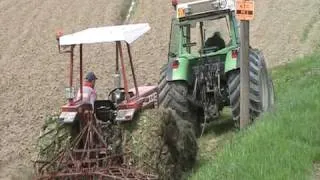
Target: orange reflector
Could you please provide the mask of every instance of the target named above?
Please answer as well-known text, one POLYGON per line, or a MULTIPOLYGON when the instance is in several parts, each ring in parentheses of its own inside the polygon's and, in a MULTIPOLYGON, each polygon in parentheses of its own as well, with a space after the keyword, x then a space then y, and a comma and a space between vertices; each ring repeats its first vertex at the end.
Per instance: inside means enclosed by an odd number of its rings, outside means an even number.
POLYGON ((238 57, 238 51, 236 50, 232 50, 232 58, 235 59, 238 57))
POLYGON ((180 61, 177 60, 173 61, 171 65, 172 69, 176 69, 179 68, 179 62, 180 61))

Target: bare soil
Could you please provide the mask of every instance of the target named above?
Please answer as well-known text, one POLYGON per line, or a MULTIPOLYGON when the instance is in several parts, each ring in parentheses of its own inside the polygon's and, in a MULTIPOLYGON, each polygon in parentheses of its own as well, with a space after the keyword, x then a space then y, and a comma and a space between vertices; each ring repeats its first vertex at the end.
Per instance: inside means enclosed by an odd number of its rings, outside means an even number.
MULTIPOLYGON (((319 17, 320 13, 320 1, 316 0, 301 1, 291 0, 260 0, 255 2, 255 18, 251 23, 251 28, 250 41, 252 46, 256 48, 262 49, 266 57, 268 66, 271 67, 292 61, 296 56, 301 57, 310 53, 316 49, 320 48, 320 36, 318 35, 320 28, 320 21, 319 17)), ((170 20, 169 15, 173 14, 173 13, 170 1, 154 0, 150 3, 149 1, 138 0, 138 6, 133 18, 133 22, 144 21, 151 23, 153 30, 149 40, 158 40, 150 46, 149 44, 144 48, 152 49, 152 53, 157 56, 159 51, 162 55, 166 55, 167 46, 165 47, 168 41, 170 26, 170 20)), ((180 0, 180 2, 189 2, 194 0, 180 0)), ((165 56, 158 56, 164 60, 165 56)))
POLYGON ((289 62, 296 57, 301 57, 312 52, 320 47, 320 35, 319 37, 320 23, 319 19, 320 11, 320 1, 316 0, 301 1, 291 0, 260 0, 256 2, 256 15, 251 27, 251 44, 255 47, 262 49, 265 55, 269 67, 271 67, 289 62))
MULTIPOLYGON (((36 0, 0 0, 0 70, 1 74, 0 83, 0 105, 1 109, 0 130, 0 179, 12 179, 17 169, 25 169, 31 166, 31 160, 35 155, 33 148, 37 136, 45 116, 59 111, 59 107, 64 103, 64 88, 67 84, 68 66, 68 56, 58 54, 55 38, 56 29, 63 29, 66 34, 91 27, 120 24, 122 2, 128 0, 84 0, 70 1, 56 0, 52 1, 36 0)), ((320 1, 316 0, 301 1, 289 0, 261 0, 256 2, 256 19, 252 22, 251 33, 251 41, 254 46, 263 49, 269 66, 272 66, 288 62, 292 57, 305 55, 319 46, 320 38, 318 34, 320 26, 319 17, 320 1)), ((148 1, 138 0, 137 8, 130 22, 149 22, 152 28, 149 33, 133 45, 133 53, 139 84, 157 83, 159 69, 166 61, 170 27, 170 17, 173 13, 170 1, 156 0, 148 1)), ((113 71, 114 53, 113 45, 90 45, 84 49, 85 57, 85 71, 94 70, 98 77, 97 88, 100 98, 104 98, 113 82, 109 74, 113 71)))
MULTIPOLYGON (((37 136, 45 116, 53 113, 59 111, 59 107, 64 103, 64 88, 67 84, 68 60, 68 55, 59 55, 55 39, 55 34, 57 30, 62 28, 66 33, 77 31, 89 27, 116 24, 120 22, 117 20, 120 14, 120 8, 123 1, 115 0, 111 1, 99 0, 92 1, 88 0, 67 1, 59 0, 50 1, 36 0, 2 0, 0 3, 0 40, 1 44, 0 49, 0 70, 1 74, 0 87, 0 105, 1 109, 0 130, 0 179, 10 179, 17 169, 24 169, 26 166, 30 168, 32 158, 35 154, 33 148, 37 136)), ((85 70, 94 70, 102 79, 99 83, 100 92, 104 92, 107 90, 102 88, 111 82, 103 81, 103 77, 107 77, 107 72, 111 70, 106 62, 112 60, 111 56, 110 47, 92 45, 84 51, 86 57, 85 70)))

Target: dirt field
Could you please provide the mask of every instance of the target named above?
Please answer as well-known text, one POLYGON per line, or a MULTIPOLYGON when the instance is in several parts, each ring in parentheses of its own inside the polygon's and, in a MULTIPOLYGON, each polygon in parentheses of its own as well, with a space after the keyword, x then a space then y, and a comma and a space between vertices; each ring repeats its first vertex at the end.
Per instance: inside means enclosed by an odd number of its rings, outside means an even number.
MULTIPOLYGON (((58 111, 60 106, 64 103, 63 89, 67 84, 67 56, 58 54, 55 39, 55 30, 62 28, 66 34, 89 27, 117 24, 120 14, 120 7, 125 0, 97 0, 93 2, 89 0, 66 1, 60 0, 51 1, 37 0, 0 0, 0 43, 0 68, 1 72, 0 89, 0 102, 2 118, 0 120, 0 179, 9 179, 15 170, 31 165, 30 160, 35 155, 32 151, 35 140, 45 116, 58 111)), ((320 36, 318 36, 320 25, 318 20, 320 1, 316 0, 301 1, 287 0, 261 0, 256 2, 256 19, 252 23, 252 44, 264 50, 270 67, 282 63, 287 62, 290 58, 308 53, 319 45, 320 36)), ((150 23, 152 30, 144 37, 133 45, 135 63, 140 83, 156 83, 158 78, 158 70, 166 60, 167 46, 169 36, 170 16, 173 12, 169 1, 157 0, 149 1, 139 0, 131 22, 146 22, 150 23)), ((91 45, 84 50, 86 60, 85 64, 86 70, 94 70, 99 78, 97 88, 100 98, 106 97, 107 87, 112 86, 112 79, 107 77, 108 72, 112 71, 114 56, 113 46, 101 45, 91 45), (106 61, 111 63, 106 65, 106 61)))
POLYGON ((316 0, 301 1, 291 0, 260 0, 256 2, 256 19, 252 22, 251 33, 251 43, 254 47, 258 47, 264 51, 269 67, 285 63, 296 57, 300 57, 311 52, 316 48, 320 48, 320 38, 319 34, 320 28, 320 23, 319 19, 320 11, 320 1, 316 0))
MULTIPOLYGON (((2 116, 0 120, 0 179, 10 179, 10 175, 18 168, 22 168, 26 165, 31 165, 30 161, 33 154, 32 152, 33 144, 41 126, 45 115, 58 111, 60 106, 64 103, 63 89, 67 84, 67 56, 58 54, 55 38, 55 33, 57 29, 63 28, 67 34, 68 33, 88 27, 119 23, 117 20, 120 13, 120 7, 123 1, 115 0, 111 1, 97 0, 93 3, 89 0, 66 1, 60 0, 51 1, 37 0, 2 0, 0 3, 0 40, 1 44, 0 49, 0 69, 1 73, 0 90, 0 103, 2 116)), ((106 75, 108 67, 104 68, 96 68, 102 66, 103 62, 111 60, 108 50, 100 51, 102 46, 90 46, 90 49, 85 49, 86 57, 90 57, 86 63, 87 69, 94 70, 98 76, 102 77, 106 75), (95 62, 94 66, 89 63, 95 62)), ((108 82, 101 79, 99 87, 104 87, 108 82)), ((100 89, 100 93, 106 91, 105 89, 100 89)))

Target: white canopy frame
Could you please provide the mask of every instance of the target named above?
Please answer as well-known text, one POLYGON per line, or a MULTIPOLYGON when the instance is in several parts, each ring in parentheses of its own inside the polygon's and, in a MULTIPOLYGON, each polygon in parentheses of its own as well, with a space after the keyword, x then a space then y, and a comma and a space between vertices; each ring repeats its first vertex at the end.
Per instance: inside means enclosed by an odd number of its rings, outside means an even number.
POLYGON ((111 42, 124 41, 130 44, 132 43, 148 31, 150 30, 150 27, 148 23, 144 23, 142 24, 134 24, 115 26, 100 27, 96 28, 91 28, 78 32, 60 37, 60 42, 59 42, 61 46, 68 45, 90 44, 95 43, 104 43, 111 42))
MULTIPOLYGON (((139 94, 132 60, 132 56, 130 48, 130 44, 131 44, 151 29, 148 23, 143 23, 139 24, 134 24, 114 26, 110 26, 94 28, 91 28, 71 34, 57 37, 58 43, 59 53, 70 53, 70 69, 69 86, 72 87, 73 85, 73 75, 74 53, 74 47, 79 44, 80 52, 80 95, 81 93, 80 101, 83 97, 83 89, 82 85, 83 71, 82 64, 83 66, 83 44, 105 43, 116 42, 116 73, 118 73, 121 68, 122 78, 126 95, 126 100, 129 101, 130 97, 128 91, 128 83, 126 75, 126 69, 125 69, 123 53, 122 49, 121 42, 126 42, 126 45, 129 56, 130 64, 134 82, 134 86, 136 91, 136 96, 139 97, 139 94), (61 51, 61 46, 71 46, 70 50, 66 51, 61 51)), ((69 99, 69 105, 74 103, 72 99, 69 99)))

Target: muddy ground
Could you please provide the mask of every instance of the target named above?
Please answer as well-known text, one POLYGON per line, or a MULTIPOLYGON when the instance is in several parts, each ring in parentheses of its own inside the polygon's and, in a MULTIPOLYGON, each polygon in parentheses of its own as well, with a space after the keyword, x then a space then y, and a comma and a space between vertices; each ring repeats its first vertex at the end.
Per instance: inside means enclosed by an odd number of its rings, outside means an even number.
MULTIPOLYGON (((58 0, 53 1, 45 0, 0 0, 0 69, 1 73, 0 82, 0 112, 2 116, 0 120, 0 179, 10 179, 15 170, 30 166, 30 160, 34 157, 33 146, 45 116, 59 111, 59 107, 64 103, 64 88, 67 84, 68 68, 67 64, 68 56, 58 54, 55 38, 56 29, 63 29, 66 34, 91 27, 119 24, 123 2, 129 0, 97 0, 93 1, 87 0, 68 1, 58 0)), ((317 33, 320 28, 319 15, 320 1, 316 0, 301 1, 289 0, 258 0, 256 10, 256 18, 251 25, 251 41, 253 46, 261 48, 265 53, 269 67, 288 62, 292 57, 301 56, 310 52, 319 46, 320 38, 317 33)), ((170 18, 173 12, 169 1, 157 0, 150 1, 144 0, 138 0, 137 7, 130 22, 149 22, 152 29, 146 36, 136 42, 133 47, 133 52, 139 83, 157 83, 159 69, 166 60, 167 46, 169 38, 170 18)), ((85 57, 85 71, 94 70, 99 78, 97 86, 99 98, 104 98, 113 82, 109 75, 113 70, 114 55, 113 46, 107 45, 90 45, 84 49, 85 57)))

